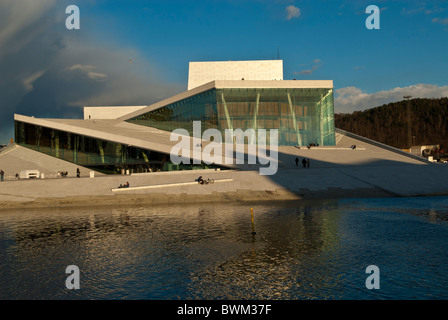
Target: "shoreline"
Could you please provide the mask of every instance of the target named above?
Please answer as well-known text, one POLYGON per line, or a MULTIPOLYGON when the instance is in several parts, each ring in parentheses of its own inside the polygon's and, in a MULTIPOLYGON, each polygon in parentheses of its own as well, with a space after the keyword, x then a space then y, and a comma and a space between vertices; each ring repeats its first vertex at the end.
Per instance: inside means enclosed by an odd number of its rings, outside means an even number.
MULTIPOLYGON (((330 192, 311 192, 307 194, 299 193, 295 193, 287 190, 267 191, 235 192, 204 194, 156 194, 100 195, 83 195, 60 197, 44 197, 36 199, 32 201, 0 201, 0 213, 6 211, 12 210, 69 208, 96 207, 126 206, 175 205, 185 205, 213 203, 243 204, 248 203, 254 204, 265 203, 292 203, 300 201, 317 200, 325 201, 343 199, 378 198, 399 198, 405 196, 400 196, 394 195, 377 190, 369 189, 371 190, 358 190, 358 192, 347 192, 347 190, 342 190, 330 192)), ((448 194, 440 194, 439 196, 447 196, 448 194)), ((421 195, 424 196, 436 196, 438 195, 421 195)))
POLYGON ((295 202, 309 200, 324 200, 370 198, 395 198, 433 196, 448 196, 448 188, 434 180, 429 180, 422 183, 420 178, 437 174, 441 177, 448 176, 448 167, 407 165, 399 167, 393 166, 387 167, 383 166, 315 168, 303 170, 286 168, 281 170, 274 176, 260 176, 257 171, 200 171, 101 176, 93 177, 19 180, 0 182, 0 211, 46 208, 65 208, 119 206, 182 205, 216 203, 234 203, 254 205, 260 203, 295 202), (215 180, 214 184, 201 185, 194 182, 199 174, 215 180), (128 181, 131 187, 117 190, 117 186, 128 181))

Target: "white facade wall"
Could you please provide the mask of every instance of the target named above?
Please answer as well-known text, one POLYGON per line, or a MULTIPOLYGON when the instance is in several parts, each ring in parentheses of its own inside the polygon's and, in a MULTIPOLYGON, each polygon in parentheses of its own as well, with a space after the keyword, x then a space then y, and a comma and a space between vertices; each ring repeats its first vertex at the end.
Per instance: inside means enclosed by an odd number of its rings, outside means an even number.
POLYGON ((283 80, 283 60, 256 60, 254 61, 229 61, 207 62, 189 62, 189 69, 188 90, 192 89, 212 81, 217 80, 283 80))

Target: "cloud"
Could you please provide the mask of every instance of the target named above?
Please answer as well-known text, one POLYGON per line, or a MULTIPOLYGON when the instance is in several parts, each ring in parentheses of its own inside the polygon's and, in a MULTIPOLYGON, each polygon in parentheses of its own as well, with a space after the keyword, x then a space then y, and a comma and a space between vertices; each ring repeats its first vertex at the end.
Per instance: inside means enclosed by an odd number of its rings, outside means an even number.
POLYGON ((425 4, 422 5, 418 7, 404 8, 402 8, 402 14, 405 15, 413 15, 422 12, 426 12, 427 10, 425 8, 425 4))
POLYGON ((95 67, 93 66, 87 65, 83 65, 77 64, 70 67, 66 68, 66 70, 71 71, 79 71, 89 78, 93 80, 103 79, 107 77, 107 75, 103 73, 92 72, 91 69, 95 69, 95 67))
POLYGON ((23 80, 23 84, 25 88, 27 91, 31 91, 34 89, 33 84, 33 83, 45 73, 45 71, 39 71, 31 75, 23 80))
POLYGON ((372 108, 386 104, 403 100, 404 96, 409 95, 413 98, 433 98, 448 97, 448 86, 440 86, 428 84, 418 84, 406 87, 397 87, 392 89, 369 94, 356 87, 347 87, 335 90, 335 113, 351 113, 355 111, 360 111, 372 108))
POLYGON ((436 23, 444 25, 448 25, 448 18, 442 19, 438 17, 434 18, 432 20, 433 23, 436 23))
POLYGON ((83 30, 70 31, 65 28, 65 8, 70 2, 61 0, 0 0, 0 95, 1 99, 0 118, 0 144, 7 143, 13 136, 14 128, 13 113, 46 118, 82 118, 82 107, 90 105, 144 105, 156 102, 184 90, 183 86, 165 80, 163 71, 158 69, 156 64, 144 58, 140 52, 117 43, 107 43, 91 38, 91 34, 83 30), (130 56, 136 62, 130 64, 130 56))
POLYGON ((292 73, 295 75, 310 75, 320 67, 319 65, 317 65, 313 66, 311 69, 307 69, 297 72, 292 73))
POLYGON ((405 15, 409 15, 422 14, 429 15, 446 11, 446 9, 444 6, 440 6, 440 3, 437 1, 427 1, 425 2, 417 2, 413 3, 411 2, 407 3, 408 7, 403 7, 402 10, 402 14, 405 15))
POLYGON ((303 70, 299 72, 294 72, 295 75, 309 75, 313 73, 315 71, 312 69, 306 69, 308 70, 303 70))
POLYGON ((300 17, 301 13, 300 9, 297 7, 293 5, 291 5, 286 7, 287 16, 286 18, 287 20, 291 20, 291 19, 300 17))
MULTIPOLYGON (((312 61, 314 64, 310 69, 306 69, 298 72, 293 72, 294 75, 309 75, 313 73, 315 71, 320 68, 319 62, 320 64, 321 62, 321 60, 320 59, 316 59, 312 61)), ((306 65, 307 64, 302 64, 302 66, 306 65)))
POLYGON ((0 3, 0 43, 1 51, 6 52, 19 49, 46 25, 42 20, 42 24, 36 24, 37 21, 40 21, 43 15, 44 15, 53 8, 57 0, 22 0, 18 1, 14 0, 2 0, 0 3), (20 34, 20 38, 16 37, 20 34))

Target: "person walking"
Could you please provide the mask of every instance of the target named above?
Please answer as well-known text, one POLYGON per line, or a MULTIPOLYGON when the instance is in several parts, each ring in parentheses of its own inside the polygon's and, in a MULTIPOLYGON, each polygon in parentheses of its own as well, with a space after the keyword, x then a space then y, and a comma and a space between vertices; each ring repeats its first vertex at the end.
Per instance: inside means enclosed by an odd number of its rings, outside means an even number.
POLYGON ((307 162, 305 158, 303 158, 302 162, 303 168, 307 168, 306 167, 307 162))
POLYGON ((77 177, 80 178, 80 171, 78 167, 77 170, 77 177))
POLYGON ((4 174, 5 174, 3 170, 0 170, 0 177, 1 181, 4 181, 4 174))
POLYGON ((296 167, 298 167, 299 159, 297 156, 295 159, 296 167))
POLYGON ((308 157, 307 162, 307 168, 310 168, 310 160, 308 157))

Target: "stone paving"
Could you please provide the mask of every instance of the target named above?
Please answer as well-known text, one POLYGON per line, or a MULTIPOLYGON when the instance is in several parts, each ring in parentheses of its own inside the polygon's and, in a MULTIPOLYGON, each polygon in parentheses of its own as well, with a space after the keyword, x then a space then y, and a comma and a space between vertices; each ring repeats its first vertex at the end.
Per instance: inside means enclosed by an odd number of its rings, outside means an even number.
POLYGON ((21 147, 13 148, 6 153, 0 153, 0 166, 7 174, 8 181, 0 182, 0 203, 9 203, 26 204, 41 199, 57 199, 59 205, 63 199, 71 199, 71 203, 78 201, 84 205, 95 204, 96 199, 105 199, 105 203, 115 198, 126 199, 157 199, 150 201, 167 202, 185 199, 196 201, 260 199, 260 200, 324 198, 406 196, 439 195, 448 194, 448 164, 431 163, 382 148, 354 138, 338 134, 336 147, 279 147, 279 168, 274 176, 261 176, 256 165, 243 165, 237 170, 202 170, 123 175, 102 175, 96 172, 94 178, 90 178, 90 170, 81 167, 81 178, 76 178, 75 174, 77 166, 21 147), (16 180, 7 173, 30 167, 45 173, 45 179, 16 180), (214 184, 200 185, 193 182, 199 175, 217 180, 214 184), (296 167, 295 157, 310 159, 310 168, 303 168, 300 162, 296 167), (70 175, 66 178, 51 178, 60 170, 70 170, 70 175), (128 181, 131 187, 127 190, 113 190, 128 181), (353 143, 357 146, 356 151, 350 148, 353 143))

